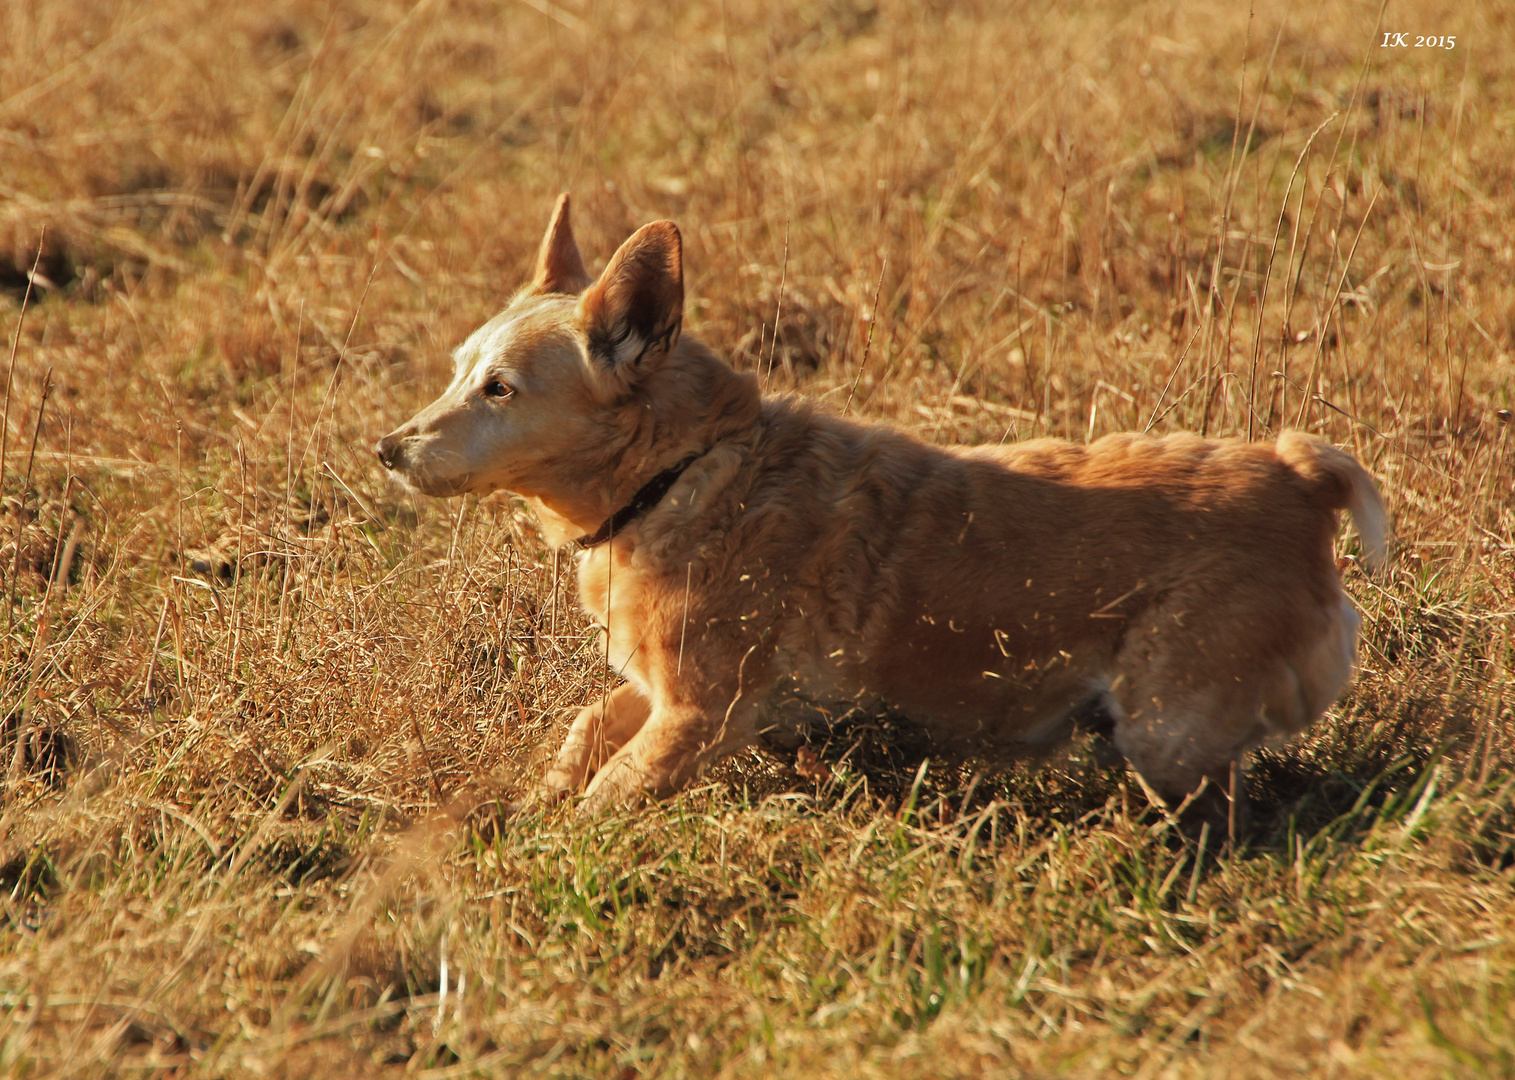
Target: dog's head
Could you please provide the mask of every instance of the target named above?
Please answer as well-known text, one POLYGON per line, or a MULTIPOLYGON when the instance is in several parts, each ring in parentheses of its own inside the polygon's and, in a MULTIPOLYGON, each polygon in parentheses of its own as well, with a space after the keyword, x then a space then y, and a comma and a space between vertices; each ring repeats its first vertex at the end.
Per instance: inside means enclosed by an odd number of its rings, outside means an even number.
POLYGON ((537 499, 567 518, 591 520, 634 489, 618 491, 647 460, 687 451, 691 425, 727 398, 756 396, 756 388, 698 345, 679 349, 683 295, 680 233, 671 221, 647 224, 621 245, 597 281, 590 281, 570 228, 568 196, 560 197, 541 246, 533 280, 454 352, 454 378, 439 398, 375 445, 382 464, 407 485, 426 494, 444 496, 504 489, 537 499), (734 380, 741 383, 743 394, 721 391, 734 380))

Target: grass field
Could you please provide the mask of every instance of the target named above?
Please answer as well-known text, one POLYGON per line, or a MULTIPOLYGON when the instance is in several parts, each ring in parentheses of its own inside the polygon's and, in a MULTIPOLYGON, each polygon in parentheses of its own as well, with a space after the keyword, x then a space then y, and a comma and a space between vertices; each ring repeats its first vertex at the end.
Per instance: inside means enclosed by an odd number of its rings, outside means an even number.
POLYGON ((49 0, 0 6, 0 328, 6 353, 0 523, 0 1071, 6 1075, 703 1077, 1506 1076, 1515 1071, 1515 653, 1515 433, 1515 10, 1497 0, 1026 4, 892 0, 620 4, 592 0, 276 0, 49 0), (1378 579, 1344 571, 1365 623, 1357 684, 1300 743, 1257 753, 1249 777, 1258 827, 1245 849, 1199 857, 1127 773, 1097 769, 1080 756, 985 774, 924 763, 865 725, 817 749, 821 764, 743 756, 670 804, 589 823, 558 812, 476 830, 441 812, 462 791, 511 793, 609 677, 574 600, 569 556, 552 554, 511 499, 416 500, 387 483, 369 448, 445 384, 449 351, 525 278, 555 194, 568 190, 592 271, 636 225, 670 216, 684 229, 688 328, 767 383, 943 443, 1181 429, 1261 439, 1302 426, 1351 449, 1380 479, 1400 536, 1394 568, 1378 579))

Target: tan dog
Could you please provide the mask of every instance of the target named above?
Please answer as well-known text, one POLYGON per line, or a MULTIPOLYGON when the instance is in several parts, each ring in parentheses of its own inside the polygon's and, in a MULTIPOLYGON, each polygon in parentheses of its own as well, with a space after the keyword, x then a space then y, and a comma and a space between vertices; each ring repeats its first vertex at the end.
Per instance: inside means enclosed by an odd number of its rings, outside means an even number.
POLYGON ((1178 802, 1200 789, 1203 815, 1224 820, 1240 757, 1263 739, 1294 735, 1323 713, 1351 677, 1359 619, 1344 594, 1332 549, 1339 508, 1351 509, 1370 567, 1385 557, 1388 524, 1373 481, 1352 457, 1311 436, 1286 432, 1276 444, 1114 434, 1085 447, 1047 438, 1014 446, 943 449, 887 427, 849 422, 793 397, 761 398, 755 376, 738 373, 681 331, 683 295, 680 233, 670 221, 647 224, 621 246, 597 282, 586 275, 561 197, 542 245, 535 279, 455 352, 455 376, 442 396, 376 445, 382 464, 419 491, 442 496, 507 489, 526 497, 554 545, 580 537, 580 594, 625 685, 581 711, 543 785, 546 794, 584 793, 586 811, 677 791, 713 760, 763 738, 793 745, 821 712, 885 703, 925 725, 938 745, 991 753, 1044 744, 1069 731, 1077 716, 1102 715, 1123 755, 1163 797, 1178 802))

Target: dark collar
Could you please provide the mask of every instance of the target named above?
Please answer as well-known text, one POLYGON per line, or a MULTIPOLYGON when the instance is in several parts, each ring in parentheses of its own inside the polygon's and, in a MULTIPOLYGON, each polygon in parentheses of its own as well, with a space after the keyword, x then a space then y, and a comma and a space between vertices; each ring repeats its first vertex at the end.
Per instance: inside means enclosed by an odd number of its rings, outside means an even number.
POLYGON ((592 548, 607 541, 660 502, 691 464, 702 456, 704 452, 688 456, 677 464, 660 472, 638 490, 629 502, 602 523, 594 533, 577 538, 575 543, 583 548, 592 548))

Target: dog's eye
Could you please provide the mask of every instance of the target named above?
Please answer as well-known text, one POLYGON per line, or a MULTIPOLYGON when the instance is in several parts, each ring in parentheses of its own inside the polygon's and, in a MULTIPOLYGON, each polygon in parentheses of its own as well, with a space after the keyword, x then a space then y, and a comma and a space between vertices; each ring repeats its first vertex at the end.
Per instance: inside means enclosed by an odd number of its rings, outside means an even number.
POLYGON ((485 385, 482 392, 486 397, 495 398, 508 398, 514 394, 514 389, 506 384, 499 380, 493 380, 485 385))

